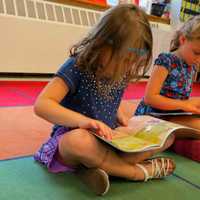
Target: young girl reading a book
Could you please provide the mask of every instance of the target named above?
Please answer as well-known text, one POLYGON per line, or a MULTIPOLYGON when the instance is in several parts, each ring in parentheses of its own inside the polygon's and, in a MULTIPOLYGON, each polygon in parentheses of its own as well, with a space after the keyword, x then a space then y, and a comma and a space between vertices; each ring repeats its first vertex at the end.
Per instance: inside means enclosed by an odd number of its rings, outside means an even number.
POLYGON ((124 117, 119 108, 123 92, 130 80, 137 77, 141 71, 145 71, 151 58, 152 50, 152 35, 148 21, 145 13, 137 7, 133 5, 124 4, 110 9, 102 16, 99 22, 82 41, 73 46, 70 52, 70 56, 57 72, 54 77, 40 95, 37 100, 34 109, 36 114, 45 119, 55 124, 50 139, 44 143, 40 149, 35 155, 35 160, 43 164, 52 172, 74 171, 97 195, 103 195, 108 191, 109 185, 108 175, 121 177, 135 181, 145 181, 152 178, 161 178, 170 175, 174 170, 175 166, 173 161, 168 158, 157 158, 146 160, 158 151, 162 151, 170 146, 173 141, 173 137, 169 138, 164 147, 160 150, 127 155, 126 153, 118 152, 107 145, 101 142, 92 134, 91 130, 100 136, 109 140, 114 137, 112 129, 116 128, 119 122, 123 125, 124 117))
MULTIPOLYGON (((144 98, 142 100, 139 104, 136 110, 135 115, 144 115, 154 113, 160 113, 175 112, 179 111, 184 112, 190 112, 196 114, 200 114, 200 98, 191 98, 190 96, 192 88, 193 79, 197 68, 200 64, 200 15, 192 18, 185 23, 176 33, 174 38, 171 42, 170 53, 161 53, 155 61, 155 66, 147 86, 144 98)), ((200 118, 193 116, 174 116, 172 117, 168 117, 165 119, 184 125, 186 125, 193 128, 200 129, 200 118)))

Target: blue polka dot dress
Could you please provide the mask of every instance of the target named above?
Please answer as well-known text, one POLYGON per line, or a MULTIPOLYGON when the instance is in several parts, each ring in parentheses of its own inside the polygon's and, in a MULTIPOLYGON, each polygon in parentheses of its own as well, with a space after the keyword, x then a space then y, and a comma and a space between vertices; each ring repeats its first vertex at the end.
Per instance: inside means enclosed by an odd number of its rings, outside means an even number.
MULTIPOLYGON (((160 95, 170 98, 175 99, 179 99, 181 100, 188 99, 191 93, 194 74, 195 74, 196 70, 194 65, 189 65, 181 59, 175 55, 171 53, 161 53, 155 61, 155 65, 160 65, 164 67, 168 70, 168 75, 165 81, 162 86, 160 93, 160 95)), ((135 112, 135 115, 146 115, 152 112, 166 112, 163 110, 157 109, 150 106, 144 103, 144 99, 142 99, 137 108, 135 112)), ((175 111, 170 111, 173 112, 175 111)))
MULTIPOLYGON (((125 77, 120 81, 116 83, 110 84, 107 79, 104 79, 97 81, 94 74, 85 71, 81 71, 76 65, 76 60, 73 56, 64 63, 55 75, 63 79, 66 84, 69 88, 69 92, 68 93, 61 102, 62 106, 89 117, 103 122, 109 126, 109 127, 114 128, 117 126, 117 120, 116 116, 117 112, 124 90, 127 85, 127 82, 125 77)), ((55 172, 65 171, 69 169, 64 166, 56 160, 55 156, 58 146, 59 139, 62 135, 71 129, 68 127, 64 127, 60 125, 55 125, 52 132, 51 137, 47 142, 43 144, 39 151, 36 153, 34 159, 47 166, 50 171, 55 172)))

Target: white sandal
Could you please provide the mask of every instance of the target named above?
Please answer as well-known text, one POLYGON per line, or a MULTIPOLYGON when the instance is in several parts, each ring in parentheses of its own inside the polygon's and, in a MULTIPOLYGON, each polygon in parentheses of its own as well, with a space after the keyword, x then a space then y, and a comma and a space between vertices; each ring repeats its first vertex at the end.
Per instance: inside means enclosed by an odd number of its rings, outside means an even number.
MULTIPOLYGON (((148 171, 147 170, 144 165, 140 164, 136 164, 136 166, 140 168, 144 173, 145 178, 144 180, 145 182, 149 180, 150 179, 156 179, 163 178, 172 174, 173 170, 170 174, 169 172, 170 166, 170 162, 174 162, 173 161, 173 160, 169 158, 165 158, 159 157, 157 158, 153 158, 146 161, 150 162, 152 165, 152 176, 150 176, 148 171)), ((174 170, 175 168, 175 164, 173 163, 174 165, 174 170)))

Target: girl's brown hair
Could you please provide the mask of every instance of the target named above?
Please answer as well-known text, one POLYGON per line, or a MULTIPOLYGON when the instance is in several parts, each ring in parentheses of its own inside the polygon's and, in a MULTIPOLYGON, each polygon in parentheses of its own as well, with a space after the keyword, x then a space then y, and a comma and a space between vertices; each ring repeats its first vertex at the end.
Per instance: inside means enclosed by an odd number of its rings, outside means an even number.
POLYGON ((136 78, 139 74, 143 75, 147 71, 148 65, 151 59, 152 55, 152 34, 148 20, 146 15, 141 9, 134 5, 130 4, 123 4, 112 8, 106 11, 97 24, 89 33, 83 40, 73 46, 70 51, 70 56, 77 56, 77 64, 81 69, 89 71, 94 73, 98 78, 106 75, 108 68, 112 69, 112 73, 109 77, 110 81, 115 81, 120 80, 121 77, 126 74, 129 79, 136 78), (143 62, 141 62, 141 57, 144 57, 143 62))
POLYGON ((200 15, 196 15, 198 16, 191 17, 187 22, 186 21, 183 25, 179 30, 175 32, 173 39, 171 40, 170 47, 170 51, 172 52, 178 49, 180 45, 179 41, 179 37, 182 35, 184 35, 187 39, 191 41, 192 40, 200 40, 200 15))

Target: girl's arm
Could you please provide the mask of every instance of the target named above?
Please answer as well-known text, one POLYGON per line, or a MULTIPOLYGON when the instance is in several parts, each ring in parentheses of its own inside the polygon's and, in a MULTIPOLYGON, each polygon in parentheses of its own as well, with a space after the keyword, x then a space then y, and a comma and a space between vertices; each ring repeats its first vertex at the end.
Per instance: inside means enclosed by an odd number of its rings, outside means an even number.
POLYGON ((155 66, 149 81, 148 82, 147 87, 145 93, 144 102, 149 105, 155 108, 163 110, 185 110, 186 108, 187 100, 183 100, 173 99, 160 95, 160 92, 163 84, 168 74, 168 72, 166 68, 162 66, 157 66, 159 65, 155 66))
POLYGON ((134 114, 135 111, 137 106, 137 103, 134 103, 134 101, 126 100, 121 100, 121 102, 118 109, 117 113, 117 117, 118 121, 121 126, 127 126, 128 124, 128 122, 134 114))
POLYGON ((34 109, 35 113, 39 116, 54 124, 59 124, 68 127, 78 127, 80 122, 81 121, 86 120, 86 117, 80 114, 65 108, 59 104, 64 97, 69 91, 68 87, 61 78, 57 77, 55 77, 46 87, 41 93, 38 98, 35 104, 34 109))
POLYGON ((127 126, 128 124, 129 117, 128 116, 126 110, 126 106, 124 101, 122 99, 119 106, 119 107, 117 111, 117 117, 118 123, 122 126, 127 126))
POLYGON ((111 138, 112 131, 111 130, 108 126, 101 122, 90 118, 66 108, 61 105, 60 104, 61 100, 66 96, 69 91, 68 87, 62 79, 58 77, 56 77, 52 79, 52 80, 45 88, 41 93, 38 98, 35 104, 34 109, 35 113, 39 116, 54 124, 57 124, 62 125, 68 127, 76 128, 76 127, 88 129, 96 129, 99 135, 107 137, 108 139, 111 138))

